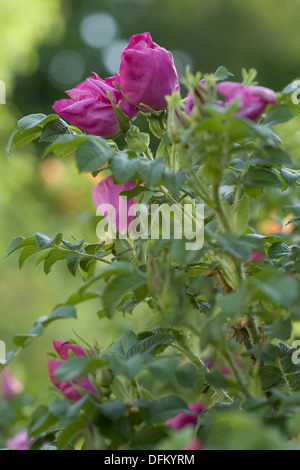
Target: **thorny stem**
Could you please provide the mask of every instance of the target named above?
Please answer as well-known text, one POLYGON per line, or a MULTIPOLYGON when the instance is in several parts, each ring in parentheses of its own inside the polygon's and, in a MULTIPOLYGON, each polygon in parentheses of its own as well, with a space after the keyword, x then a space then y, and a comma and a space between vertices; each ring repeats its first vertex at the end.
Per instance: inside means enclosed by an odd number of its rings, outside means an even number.
POLYGON ((241 389, 246 398, 251 398, 251 394, 250 394, 246 384, 244 378, 241 373, 231 356, 227 349, 225 349, 224 353, 223 353, 235 377, 241 387, 241 389))

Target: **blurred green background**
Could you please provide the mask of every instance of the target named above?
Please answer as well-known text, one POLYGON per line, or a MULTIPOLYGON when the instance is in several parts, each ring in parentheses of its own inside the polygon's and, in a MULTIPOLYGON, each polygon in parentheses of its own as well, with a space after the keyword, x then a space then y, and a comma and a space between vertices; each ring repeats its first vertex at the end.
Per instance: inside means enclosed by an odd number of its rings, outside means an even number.
MULTIPOLYGON (((1 171, 0 194, 0 220, 1 226, 0 249, 0 339, 6 342, 8 351, 13 348, 12 337, 18 333, 26 333, 37 316, 49 314, 56 304, 65 300, 82 282, 70 276, 65 265, 56 265, 48 276, 30 259, 19 272, 16 254, 3 261, 9 241, 19 235, 27 237, 39 231, 51 236, 61 231, 67 239, 70 232, 79 238, 85 237, 88 242, 96 241, 96 220, 91 191, 94 182, 88 175, 79 175, 72 157, 61 161, 51 158, 41 161, 42 144, 17 151, 8 161, 5 155, 5 147, 18 119, 27 114, 40 113, 51 114, 53 101, 65 98, 64 91, 75 86, 94 71, 104 78, 118 71, 121 50, 126 46, 130 35, 150 31, 154 41, 173 52, 179 76, 183 75, 185 67, 188 63, 193 71, 213 72, 222 64, 234 74, 234 80, 241 81, 241 68, 257 68, 259 84, 279 91, 287 84, 300 76, 300 30, 299 26, 300 0, 275 0, 246 2, 238 0, 0 0, 0 80, 5 81, 7 91, 6 104, 0 105, 0 159, 1 171)), ((136 328, 136 322, 144 323, 142 312, 131 319, 97 320, 95 313, 100 306, 92 303, 78 308, 79 320, 51 325, 44 335, 27 348, 11 365, 12 370, 24 383, 26 391, 41 399, 47 395, 49 386, 47 376, 45 351, 52 350, 51 339, 63 340, 74 336, 73 329, 90 343, 95 339, 104 347, 108 345, 114 331, 120 331, 131 322, 131 327, 136 328)), ((300 123, 296 120, 282 127, 281 132, 293 154, 300 159, 300 123)))

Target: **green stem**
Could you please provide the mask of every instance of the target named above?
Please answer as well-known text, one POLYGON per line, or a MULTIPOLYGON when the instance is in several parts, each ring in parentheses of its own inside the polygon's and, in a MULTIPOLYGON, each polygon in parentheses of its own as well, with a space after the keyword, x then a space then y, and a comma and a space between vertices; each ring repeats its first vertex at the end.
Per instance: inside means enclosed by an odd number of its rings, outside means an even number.
POLYGON ((86 258, 95 259, 96 261, 100 261, 102 262, 110 265, 111 263, 111 262, 102 258, 98 258, 97 256, 91 254, 79 253, 79 252, 74 250, 70 250, 57 246, 54 248, 62 252, 65 252, 71 254, 75 254, 79 256, 83 256, 86 258))
POLYGON ((255 317, 252 313, 248 318, 248 327, 251 337, 252 343, 253 345, 261 343, 260 342, 260 337, 259 332, 256 321, 255 317))
POLYGON ((213 185, 213 198, 215 206, 214 208, 217 214, 219 219, 222 226, 225 231, 230 231, 230 226, 223 209, 219 195, 219 185, 213 185))
MULTIPOLYGON (((182 347, 178 345, 172 344, 172 347, 178 350, 184 354, 195 366, 201 370, 206 373, 210 371, 209 370, 200 358, 193 354, 189 351, 182 347)), ((220 400, 227 399, 232 402, 232 398, 227 394, 227 392, 222 389, 216 389, 212 387, 214 391, 218 396, 220 400)))
POLYGON ((236 379, 240 385, 242 391, 246 398, 251 398, 251 396, 248 389, 243 376, 242 375, 236 364, 232 358, 230 354, 226 348, 224 352, 225 353, 223 353, 234 375, 236 379))

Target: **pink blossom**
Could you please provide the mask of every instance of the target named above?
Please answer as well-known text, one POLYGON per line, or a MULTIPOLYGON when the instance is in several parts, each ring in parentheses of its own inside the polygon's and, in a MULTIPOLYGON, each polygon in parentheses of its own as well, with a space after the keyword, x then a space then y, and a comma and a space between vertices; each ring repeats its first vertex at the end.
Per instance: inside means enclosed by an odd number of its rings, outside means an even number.
MULTIPOLYGON (((73 386, 75 385, 88 391, 96 395, 98 394, 96 390, 93 386, 88 377, 84 377, 79 383, 75 378, 71 381, 62 381, 60 382, 56 379, 55 372, 63 363, 54 359, 50 359, 48 362, 48 370, 50 379, 53 385, 57 388, 69 399, 76 402, 82 397, 81 393, 73 386)), ((71 351, 77 356, 87 356, 86 352, 79 346, 66 342, 53 341, 54 348, 60 357, 64 360, 70 359, 69 351, 71 351)))
POLYGON ((125 201, 120 195, 121 192, 133 189, 136 185, 136 181, 131 181, 127 183, 118 185, 114 183, 113 176, 109 175, 108 177, 98 182, 93 189, 92 194, 94 202, 98 210, 107 220, 110 223, 118 230, 122 233, 127 233, 130 224, 136 216, 134 215, 129 215, 130 208, 136 204, 136 197, 125 201))
POLYGON ((113 82, 120 83, 118 73, 114 77, 110 77, 103 80, 94 72, 93 76, 88 78, 74 88, 66 92, 71 99, 63 99, 55 102, 53 108, 59 115, 66 119, 71 123, 87 133, 108 138, 118 135, 121 131, 118 123, 116 119, 114 110, 107 92, 111 94, 114 105, 117 105, 120 101, 120 106, 124 114, 126 114, 130 120, 134 119, 138 114, 138 110, 129 104, 122 94, 116 87, 113 82))
POLYGON ((179 91, 179 86, 178 77, 171 52, 153 42, 150 33, 146 32, 132 36, 129 41, 129 45, 123 50, 121 57, 121 61, 119 73, 121 86, 125 94, 135 106, 146 109, 140 106, 142 103, 157 111, 164 109, 167 105, 165 96, 170 95, 175 91, 179 91))
POLYGON ((9 368, 6 367, 1 373, 1 387, 4 398, 8 399, 12 399, 15 396, 23 392, 24 388, 22 384, 12 373, 9 368))
MULTIPOLYGON (((28 450, 28 430, 26 429, 21 431, 16 434, 11 438, 7 440, 6 444, 6 448, 8 448, 12 450, 28 450)), ((31 445, 34 441, 34 439, 31 439, 31 445)))
POLYGON ((277 99, 276 93, 272 90, 261 86, 246 86, 236 82, 226 81, 218 83, 217 87, 217 91, 225 97, 225 102, 228 103, 234 100, 240 100, 240 105, 239 110, 235 115, 239 117, 245 117, 251 120, 256 120, 264 111, 268 104, 276 105, 277 99))
POLYGON ((166 425, 174 428, 179 430, 190 424, 194 426, 198 425, 197 424, 197 415, 199 415, 205 408, 205 404, 201 402, 197 402, 199 403, 188 404, 190 405, 188 406, 189 410, 193 412, 193 414, 182 412, 178 413, 177 415, 172 418, 171 418, 166 421, 166 425))

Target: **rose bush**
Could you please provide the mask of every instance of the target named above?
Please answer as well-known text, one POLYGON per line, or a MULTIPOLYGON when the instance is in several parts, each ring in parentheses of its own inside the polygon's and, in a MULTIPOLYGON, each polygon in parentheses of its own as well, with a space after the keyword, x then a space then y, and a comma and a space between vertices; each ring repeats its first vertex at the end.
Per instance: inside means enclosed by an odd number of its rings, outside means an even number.
MULTIPOLYGON (((40 232, 29 238, 18 236, 8 245, 7 256, 21 249, 20 265, 37 253, 47 275, 58 261, 66 262, 70 274, 82 276, 82 286, 49 314, 38 317, 27 333, 17 334, 13 341, 19 351, 36 338, 52 323, 77 316, 76 305, 92 300, 98 303, 97 316, 118 322, 119 314, 142 315, 143 329, 128 329, 105 350, 96 342, 88 347, 89 340, 53 343, 59 358, 51 357, 47 365, 56 394, 51 403, 38 406, 29 419, 27 441, 31 448, 39 448, 46 442, 56 449, 171 449, 180 450, 223 449, 299 449, 300 381, 296 326, 300 319, 299 275, 300 270, 298 181, 300 174, 280 135, 280 125, 294 118, 299 111, 293 99, 295 88, 292 83, 277 93, 257 84, 255 71, 242 71, 242 83, 229 81, 231 74, 222 66, 213 74, 186 74, 182 81, 187 93, 181 92, 171 53, 153 42, 149 33, 134 35, 121 55, 119 76, 103 80, 95 75, 69 93, 71 99, 54 105, 56 112, 80 129, 70 126, 57 115, 34 114, 21 119, 8 144, 8 153, 37 138, 49 143, 44 155, 54 154, 61 158, 74 153, 79 172, 100 174, 105 164, 105 177, 92 190, 91 201, 99 210, 97 214, 114 227, 114 231, 99 233, 89 244, 81 235, 71 240, 65 239, 61 231, 50 237, 40 232), (258 211, 267 201, 270 214, 276 207, 277 219, 291 213, 292 229, 273 233, 260 233, 258 211), (139 111, 148 123, 155 142, 131 122, 139 111), (125 137, 121 141, 110 139, 120 133, 125 137), (135 219, 131 211, 137 202, 135 219), (128 199, 120 206, 120 197, 128 199), (142 220, 137 213, 147 213, 142 220), (189 231, 182 230, 189 223, 189 231)), ((13 350, 7 360, 15 359, 13 350)))

